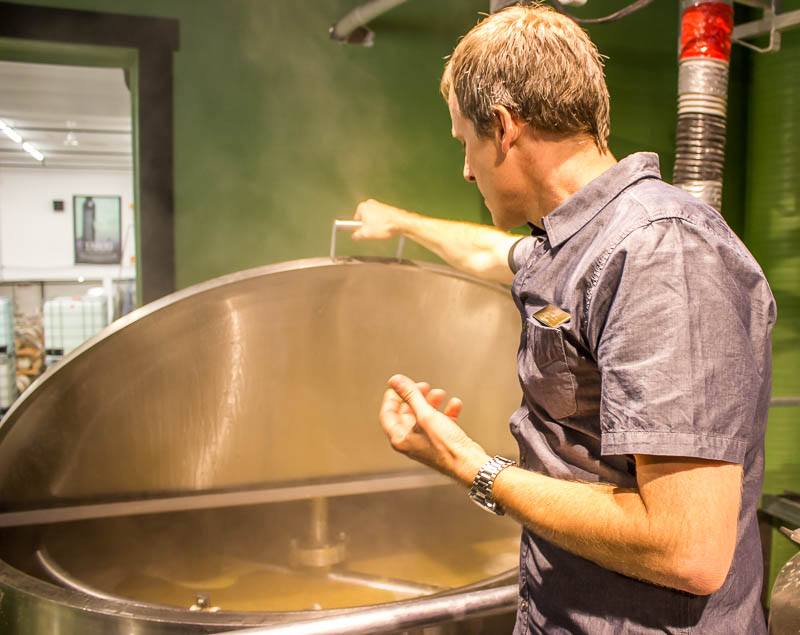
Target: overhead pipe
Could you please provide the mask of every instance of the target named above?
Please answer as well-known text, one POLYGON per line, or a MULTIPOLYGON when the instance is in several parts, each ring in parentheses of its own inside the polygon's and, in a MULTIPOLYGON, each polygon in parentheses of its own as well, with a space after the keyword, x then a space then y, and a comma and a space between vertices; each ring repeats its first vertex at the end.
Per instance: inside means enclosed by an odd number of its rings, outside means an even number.
POLYGON ((329 32, 331 39, 342 43, 357 44, 370 47, 374 44, 374 33, 365 26, 372 20, 407 1, 405 0, 372 0, 354 8, 330 27, 329 32))
MULTIPOLYGON (((356 44, 369 47, 374 45, 374 33, 366 26, 369 22, 403 3, 408 0, 372 0, 354 8, 330 27, 329 32, 330 38, 341 43, 356 44)), ((506 7, 516 3, 521 0, 490 0, 490 13, 494 13, 506 7)), ((586 0, 565 0, 563 4, 585 5, 586 0)))
POLYGON ((722 189, 726 136, 726 114, 731 38, 733 27, 733 0, 681 0, 681 20, 679 50, 678 109, 675 160, 673 178, 674 184, 720 211, 722 201, 722 189))

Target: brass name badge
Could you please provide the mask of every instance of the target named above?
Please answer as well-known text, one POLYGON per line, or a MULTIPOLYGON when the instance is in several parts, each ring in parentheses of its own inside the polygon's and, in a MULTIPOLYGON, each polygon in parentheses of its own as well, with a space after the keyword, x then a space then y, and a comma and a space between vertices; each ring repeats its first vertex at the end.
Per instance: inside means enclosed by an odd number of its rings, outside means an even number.
POLYGON ((543 325, 555 328, 569 321, 571 318, 570 314, 551 304, 533 314, 533 318, 534 318, 543 325))

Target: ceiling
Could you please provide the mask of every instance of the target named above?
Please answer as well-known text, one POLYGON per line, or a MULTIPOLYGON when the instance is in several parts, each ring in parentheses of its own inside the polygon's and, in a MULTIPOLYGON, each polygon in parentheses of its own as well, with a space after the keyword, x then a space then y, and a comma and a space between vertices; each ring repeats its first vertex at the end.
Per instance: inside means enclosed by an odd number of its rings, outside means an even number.
POLYGON ((22 146, 0 133, 0 167, 42 167, 47 168, 132 170, 131 98, 122 69, 113 69, 20 63, 0 61, 0 118, 14 129, 45 156, 43 163, 37 161, 23 150, 22 146))

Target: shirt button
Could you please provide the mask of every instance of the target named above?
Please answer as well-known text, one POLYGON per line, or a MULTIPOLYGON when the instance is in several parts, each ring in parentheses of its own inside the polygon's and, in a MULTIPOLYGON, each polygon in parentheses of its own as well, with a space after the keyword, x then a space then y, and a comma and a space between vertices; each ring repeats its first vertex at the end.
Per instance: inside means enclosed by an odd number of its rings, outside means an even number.
POLYGON ((519 604, 519 611, 522 613, 526 613, 528 609, 528 604, 526 600, 521 600, 519 604))

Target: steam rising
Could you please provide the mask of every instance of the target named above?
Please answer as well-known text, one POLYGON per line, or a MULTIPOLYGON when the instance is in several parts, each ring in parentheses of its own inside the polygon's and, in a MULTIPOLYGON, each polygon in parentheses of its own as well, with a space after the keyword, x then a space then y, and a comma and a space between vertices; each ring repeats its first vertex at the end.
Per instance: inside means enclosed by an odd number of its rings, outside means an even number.
MULTIPOLYGON (((375 55, 375 51, 357 50, 332 43, 327 35, 328 27, 339 15, 339 10, 328 5, 328 11, 321 10, 319 3, 263 3, 257 18, 244 25, 243 37, 246 60, 255 65, 269 64, 273 67, 271 84, 263 87, 262 127, 269 133, 271 146, 283 148, 283 156, 262 156, 262 173, 271 175, 276 160, 293 168, 297 177, 288 183, 269 183, 267 187, 277 187, 288 200, 295 200, 298 210, 309 209, 319 202, 315 181, 328 181, 354 202, 368 195, 372 183, 386 181, 391 177, 392 149, 401 130, 392 126, 387 98, 375 65, 364 63, 364 56, 375 55), (278 32, 289 24, 295 38, 282 50, 276 50, 275 41, 286 41, 286 35, 278 32), (310 164, 314 166, 314 175, 307 175, 303 169, 310 164)), ((297 226, 306 224, 308 220, 298 215, 297 226)))

